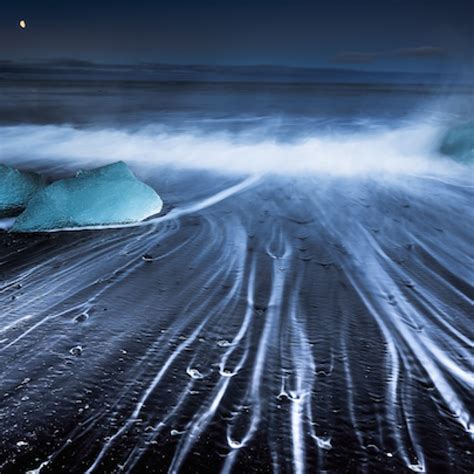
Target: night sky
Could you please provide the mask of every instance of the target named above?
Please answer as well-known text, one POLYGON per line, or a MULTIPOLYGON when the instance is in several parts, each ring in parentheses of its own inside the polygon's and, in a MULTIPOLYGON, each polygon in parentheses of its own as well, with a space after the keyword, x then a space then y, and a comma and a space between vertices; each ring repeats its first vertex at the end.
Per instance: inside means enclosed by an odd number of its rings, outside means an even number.
POLYGON ((0 59, 18 61, 63 58, 115 63, 135 63, 146 62, 192 64, 260 64, 381 70, 440 71, 473 70, 473 37, 474 25, 473 0, 365 0, 312 0, 138 0, 96 1, 0 0, 0 59), (21 17, 27 20, 28 28, 22 31, 17 24, 21 17))

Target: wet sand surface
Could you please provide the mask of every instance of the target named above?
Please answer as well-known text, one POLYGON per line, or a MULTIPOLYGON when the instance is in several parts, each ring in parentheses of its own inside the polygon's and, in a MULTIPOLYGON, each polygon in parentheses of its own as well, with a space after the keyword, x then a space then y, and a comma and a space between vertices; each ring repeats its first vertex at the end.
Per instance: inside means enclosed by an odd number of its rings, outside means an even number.
POLYGON ((0 472, 8 472, 170 472, 470 472, 472 465, 472 264, 472 190, 467 179, 419 176, 365 177, 303 177, 261 176, 239 187, 240 178, 228 179, 200 172, 153 183, 168 205, 168 218, 131 228, 30 235, 0 234, 0 472))

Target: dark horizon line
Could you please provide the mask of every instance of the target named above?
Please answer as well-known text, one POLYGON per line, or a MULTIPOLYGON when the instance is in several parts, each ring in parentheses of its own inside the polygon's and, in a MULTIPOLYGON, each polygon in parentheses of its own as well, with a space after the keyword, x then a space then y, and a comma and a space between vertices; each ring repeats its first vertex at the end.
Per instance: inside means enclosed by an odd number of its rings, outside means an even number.
POLYGON ((238 69, 242 70, 252 68, 257 68, 269 70, 281 70, 314 72, 321 71, 329 71, 353 73, 396 74, 408 74, 432 76, 452 76, 452 72, 432 71, 423 71, 403 70, 371 69, 330 66, 311 66, 257 63, 237 64, 195 63, 173 62, 153 62, 149 61, 129 62, 108 62, 61 57, 55 58, 40 58, 36 59, 30 58, 18 59, 0 58, 0 67, 9 65, 19 67, 26 66, 59 67, 67 67, 73 69, 79 69, 94 68, 98 69, 133 68, 139 67, 144 68, 159 68, 180 67, 198 70, 201 69, 238 69))

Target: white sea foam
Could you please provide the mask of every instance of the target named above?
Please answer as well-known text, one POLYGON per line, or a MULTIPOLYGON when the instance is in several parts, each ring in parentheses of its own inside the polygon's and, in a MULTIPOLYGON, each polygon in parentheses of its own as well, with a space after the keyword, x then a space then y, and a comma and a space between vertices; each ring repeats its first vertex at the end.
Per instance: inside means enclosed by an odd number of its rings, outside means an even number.
POLYGON ((51 160, 76 166, 94 167, 103 164, 121 160, 133 166, 146 165, 169 165, 187 169, 203 169, 231 173, 274 173, 286 175, 308 173, 348 176, 372 173, 403 174, 448 174, 458 171, 463 167, 439 155, 436 150, 441 130, 435 124, 418 122, 392 128, 368 126, 365 131, 325 132, 307 131, 304 138, 289 142, 278 140, 264 132, 234 135, 227 133, 184 133, 151 126, 136 130, 105 128, 92 128, 80 129, 65 125, 21 125, 0 127, 0 161, 12 164, 24 160, 32 161, 51 160))

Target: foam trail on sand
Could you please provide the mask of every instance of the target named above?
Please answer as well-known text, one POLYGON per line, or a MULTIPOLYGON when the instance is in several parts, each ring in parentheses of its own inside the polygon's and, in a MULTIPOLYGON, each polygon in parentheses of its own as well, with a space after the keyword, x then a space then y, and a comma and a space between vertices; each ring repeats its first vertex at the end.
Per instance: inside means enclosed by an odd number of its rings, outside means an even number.
MULTIPOLYGON (((168 214, 143 221, 134 223, 98 225, 87 225, 79 227, 65 227, 43 231, 48 233, 86 230, 95 230, 114 229, 138 227, 148 226, 161 223, 179 218, 188 214, 191 214, 212 206, 224 200, 237 193, 241 192, 257 183, 260 178, 259 176, 251 176, 238 183, 215 194, 198 201, 179 208, 172 209, 168 214)), ((5 227, 9 229, 8 224, 12 225, 15 222, 10 219, 5 227)))

